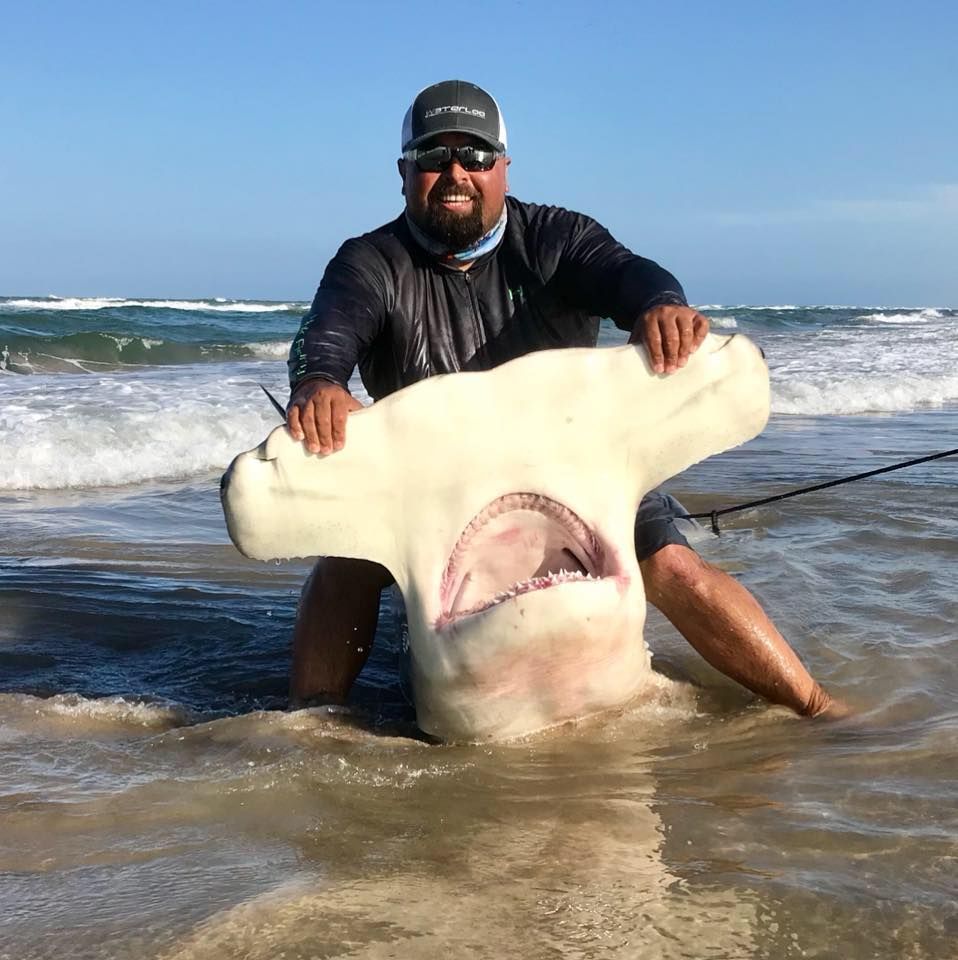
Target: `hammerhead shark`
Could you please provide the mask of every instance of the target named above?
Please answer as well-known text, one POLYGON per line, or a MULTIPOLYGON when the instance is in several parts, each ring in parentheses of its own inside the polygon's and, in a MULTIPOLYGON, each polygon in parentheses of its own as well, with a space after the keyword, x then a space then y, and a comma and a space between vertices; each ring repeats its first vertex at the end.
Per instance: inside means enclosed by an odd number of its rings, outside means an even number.
POLYGON ((488 371, 441 375, 419 382, 350 415, 346 446, 328 455, 312 454, 281 425, 258 447, 235 458, 222 481, 222 502, 231 539, 243 555, 262 560, 328 556, 370 559, 388 567, 404 596, 409 629, 410 676, 419 728, 444 741, 480 741, 515 738, 625 704, 655 683, 644 638, 645 596, 632 540, 635 513, 643 494, 700 460, 739 445, 762 431, 769 415, 769 376, 761 351, 743 335, 710 335, 682 369, 668 376, 652 372, 641 346, 539 351, 488 371))

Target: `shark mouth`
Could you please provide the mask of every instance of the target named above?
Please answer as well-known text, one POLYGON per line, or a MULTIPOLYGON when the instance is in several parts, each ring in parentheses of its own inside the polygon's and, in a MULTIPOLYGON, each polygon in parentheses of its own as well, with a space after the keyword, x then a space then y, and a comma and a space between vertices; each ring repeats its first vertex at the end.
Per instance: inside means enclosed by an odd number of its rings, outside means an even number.
POLYGON ((606 553, 595 534, 573 511, 548 497, 531 493, 513 493, 498 498, 482 510, 466 527, 450 555, 440 585, 441 612, 435 627, 440 628, 460 619, 479 613, 520 595, 568 582, 599 580, 613 572, 606 569, 606 553))

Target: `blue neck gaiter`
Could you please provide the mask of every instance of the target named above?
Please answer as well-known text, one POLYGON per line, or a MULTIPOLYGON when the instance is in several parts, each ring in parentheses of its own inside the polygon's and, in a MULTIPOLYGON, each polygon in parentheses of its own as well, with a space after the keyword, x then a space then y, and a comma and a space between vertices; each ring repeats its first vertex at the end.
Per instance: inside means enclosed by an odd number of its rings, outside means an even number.
POLYGON ((405 216, 407 224, 414 239, 422 248, 432 255, 443 261, 470 262, 492 251, 501 241, 504 234, 507 220, 507 207, 504 203, 501 216, 493 228, 468 248, 458 251, 451 251, 443 244, 432 238, 418 227, 406 211, 405 216))

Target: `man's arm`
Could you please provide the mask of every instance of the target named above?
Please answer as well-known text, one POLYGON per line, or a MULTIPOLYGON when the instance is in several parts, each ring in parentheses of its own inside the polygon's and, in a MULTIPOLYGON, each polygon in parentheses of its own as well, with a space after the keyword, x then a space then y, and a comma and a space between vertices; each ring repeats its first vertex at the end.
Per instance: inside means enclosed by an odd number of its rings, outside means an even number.
POLYGON ((669 374, 685 365, 690 355, 701 345, 709 329, 709 320, 688 305, 681 284, 672 274, 653 261, 635 254, 618 241, 598 222, 584 215, 561 211, 569 219, 565 225, 569 235, 559 263, 563 285, 571 301, 597 315, 610 317, 622 329, 630 331, 630 342, 644 344, 655 372, 669 374))
POLYGON ((350 240, 343 245, 328 266, 312 304, 292 344, 288 363, 291 391, 287 414, 290 431, 295 440, 304 440, 310 452, 327 454, 344 447, 347 414, 362 407, 348 392, 348 380, 357 364, 382 330, 385 317, 386 290, 379 253, 362 240, 350 240))

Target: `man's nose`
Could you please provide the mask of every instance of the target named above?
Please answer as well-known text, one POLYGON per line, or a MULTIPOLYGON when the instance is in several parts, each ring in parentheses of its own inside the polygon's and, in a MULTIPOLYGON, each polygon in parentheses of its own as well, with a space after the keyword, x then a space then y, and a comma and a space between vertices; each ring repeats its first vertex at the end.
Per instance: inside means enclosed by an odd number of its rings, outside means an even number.
POLYGON ((456 182, 463 182, 469 179, 468 173, 460 164, 458 157, 453 157, 450 162, 446 170, 447 175, 456 182))

